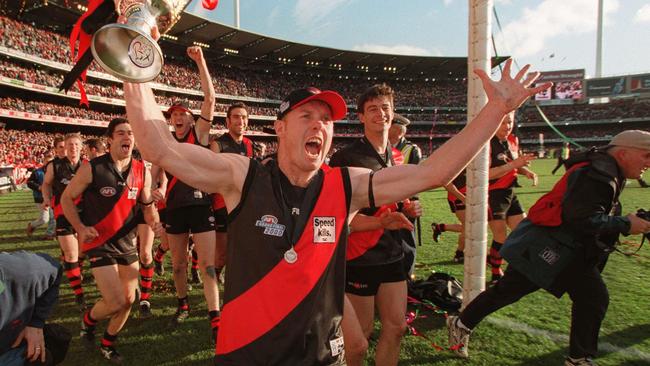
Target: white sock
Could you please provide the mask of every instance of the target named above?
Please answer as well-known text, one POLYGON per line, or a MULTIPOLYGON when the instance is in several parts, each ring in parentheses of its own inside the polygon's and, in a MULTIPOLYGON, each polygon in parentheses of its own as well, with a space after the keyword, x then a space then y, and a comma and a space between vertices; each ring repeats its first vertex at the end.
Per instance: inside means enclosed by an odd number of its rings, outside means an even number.
POLYGON ((456 323, 456 325, 460 328, 465 330, 471 332, 471 329, 470 329, 462 323, 461 319, 458 316, 456 323))

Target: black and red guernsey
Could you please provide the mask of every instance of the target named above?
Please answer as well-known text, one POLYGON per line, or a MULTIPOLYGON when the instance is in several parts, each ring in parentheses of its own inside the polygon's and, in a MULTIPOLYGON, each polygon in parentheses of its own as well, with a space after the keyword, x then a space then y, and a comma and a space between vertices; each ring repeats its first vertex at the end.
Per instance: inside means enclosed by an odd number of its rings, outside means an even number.
POLYGON ((304 195, 297 208, 290 209, 284 198, 288 189, 281 183, 284 178, 274 160, 264 165, 251 159, 239 205, 230 212, 224 304, 216 348, 216 365, 344 365, 342 330, 340 326, 343 308, 345 279, 345 252, 347 233, 347 220, 351 194, 350 182, 347 169, 336 168, 326 171, 320 170, 304 190, 304 195), (297 258, 293 263, 285 258, 286 253, 293 247, 297 258), (297 216, 291 216, 299 209, 297 216))
MULTIPOLYGON (((212 200, 211 195, 194 188, 179 180, 168 172, 166 172, 168 183, 166 195, 166 208, 170 209, 170 210, 183 207, 196 206, 210 206, 212 200)), ((192 144, 208 148, 207 146, 200 144, 194 127, 192 127, 184 138, 178 138, 173 132, 172 134, 178 142, 192 144)))
MULTIPOLYGON (((404 255, 401 236, 399 230, 388 230, 380 229, 366 232, 357 232, 350 234, 348 244, 348 265, 355 266, 379 265, 392 263, 402 260, 404 255)), ((400 152, 393 148, 387 148, 385 156, 380 156, 365 137, 337 151, 332 157, 329 166, 363 167, 375 171, 398 164, 393 157, 401 157, 400 152)), ((361 209, 359 213, 369 216, 379 216, 384 209, 391 208, 394 212, 398 206, 394 204, 378 207, 361 209)))
POLYGON ((83 193, 83 211, 82 220, 85 226, 93 226, 97 231, 99 236, 90 242, 82 242, 82 250, 85 252, 98 247, 108 242, 119 244, 119 240, 129 235, 137 226, 138 222, 136 218, 139 209, 138 200, 144 186, 145 167, 141 160, 132 159, 130 164, 121 174, 116 168, 110 154, 105 154, 90 161, 92 172, 92 181, 83 193))
MULTIPOLYGON (((504 141, 500 141, 495 135, 490 141, 490 168, 492 168, 504 165, 514 160, 519 156, 518 151, 518 140, 516 136, 511 133, 504 141)), ((513 187, 517 179, 517 170, 513 169, 503 176, 499 178, 490 180, 488 190, 502 189, 507 189, 513 187)))
MULTIPOLYGON (((216 140, 219 147, 220 153, 232 153, 237 154, 251 158, 253 157, 253 141, 245 137, 244 136, 241 143, 237 143, 232 137, 229 133, 225 133, 216 140)), ((225 207, 225 203, 222 196, 216 193, 213 198, 213 209, 217 210, 225 207)))
MULTIPOLYGON (((63 210, 60 201, 60 197, 67 186, 75 175, 82 163, 87 162, 86 160, 79 160, 74 166, 68 158, 56 158, 51 162, 53 169, 52 196, 51 205, 54 211, 55 219, 63 215, 63 210)), ((73 203, 78 204, 79 202, 79 198, 73 203)))

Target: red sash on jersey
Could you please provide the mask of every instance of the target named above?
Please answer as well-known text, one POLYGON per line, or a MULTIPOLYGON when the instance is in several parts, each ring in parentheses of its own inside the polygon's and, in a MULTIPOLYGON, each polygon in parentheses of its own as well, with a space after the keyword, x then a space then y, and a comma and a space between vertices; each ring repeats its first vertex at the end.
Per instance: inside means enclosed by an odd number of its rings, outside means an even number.
MULTIPOLYGON (((450 192, 448 192, 448 200, 453 202, 457 200, 458 200, 458 198, 450 192)), ((467 187, 466 186, 459 188, 457 186, 458 191, 461 193, 466 194, 467 187)))
MULTIPOLYGON (((383 228, 380 229, 365 231, 354 232, 348 235, 348 244, 346 252, 346 260, 349 261, 361 256, 377 244, 384 232, 383 228)), ((377 212, 372 216, 377 217, 389 210, 396 211, 398 207, 396 203, 381 206, 377 212)))
POLYGON ((246 156, 252 158, 253 156, 253 144, 251 140, 245 137, 244 136, 242 142, 243 142, 246 148, 246 156))
MULTIPOLYGON (((346 260, 349 261, 361 256, 377 244, 384 232, 383 228, 379 229, 359 232, 354 232, 348 235, 348 245, 346 251, 346 260)), ((396 165, 402 165, 404 160, 403 156, 400 150, 393 147, 391 148, 392 158, 392 162, 396 165)), ((389 209, 392 211, 397 211, 398 207, 396 202, 392 204, 382 205, 373 216, 378 217, 389 209)))
POLYGON ((131 170, 127 179, 129 184, 122 189, 122 194, 109 214, 93 226, 100 235, 90 242, 86 242, 82 243, 82 251, 85 252, 102 245, 110 239, 126 224, 126 220, 129 218, 130 214, 137 204, 137 197, 134 199, 128 199, 130 188, 138 188, 138 195, 141 193, 144 186, 144 164, 141 160, 132 159, 132 163, 131 170))
POLYGON ((247 345, 264 335, 284 319, 312 291, 332 260, 347 218, 346 198, 341 171, 338 167, 325 173, 322 190, 300 238, 294 247, 299 259, 293 265, 282 260, 265 276, 253 286, 223 307, 216 351, 217 355, 230 353, 247 345), (313 221, 315 216, 334 216, 336 221, 335 243, 314 243, 313 221), (259 301, 261 299, 279 299, 271 303, 259 301))
POLYGON ((404 157, 401 151, 395 148, 396 147, 391 147, 392 151, 392 158, 395 165, 402 165, 404 162, 404 157))
MULTIPOLYGON (((64 214, 62 206, 60 203, 56 204, 55 203, 56 201, 55 196, 52 196, 51 201, 51 206, 53 209, 55 219, 57 219, 64 214)), ((81 202, 82 198, 83 197, 79 196, 73 201, 75 206, 79 205, 80 201, 81 202)))
MULTIPOLYGON (((505 189, 511 187, 516 179, 517 173, 517 169, 513 169, 503 176, 499 178, 493 183, 489 184, 488 190, 505 189)), ((518 156, 518 138, 512 134, 507 137, 508 148, 515 158, 519 157, 518 156)))

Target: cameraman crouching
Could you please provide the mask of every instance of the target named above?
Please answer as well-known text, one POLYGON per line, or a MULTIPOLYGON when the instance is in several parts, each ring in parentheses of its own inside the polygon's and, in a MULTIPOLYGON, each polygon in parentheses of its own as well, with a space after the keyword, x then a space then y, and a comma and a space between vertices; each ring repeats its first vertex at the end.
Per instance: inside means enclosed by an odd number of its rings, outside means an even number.
POLYGON ((462 345, 454 351, 461 357, 468 357, 469 335, 484 317, 543 287, 558 298, 567 292, 573 302, 572 309, 569 356, 564 365, 595 365, 591 358, 596 355, 599 330, 606 313, 610 297, 601 275, 609 254, 613 249, 619 235, 650 233, 650 223, 632 214, 620 216, 619 196, 627 179, 637 179, 650 165, 650 132, 636 130, 629 130, 616 135, 606 147, 572 157, 567 163, 567 171, 560 181, 531 208, 528 219, 524 220, 511 234, 500 253, 510 264, 503 278, 495 285, 475 298, 459 315, 448 318, 449 340, 452 345, 462 345))

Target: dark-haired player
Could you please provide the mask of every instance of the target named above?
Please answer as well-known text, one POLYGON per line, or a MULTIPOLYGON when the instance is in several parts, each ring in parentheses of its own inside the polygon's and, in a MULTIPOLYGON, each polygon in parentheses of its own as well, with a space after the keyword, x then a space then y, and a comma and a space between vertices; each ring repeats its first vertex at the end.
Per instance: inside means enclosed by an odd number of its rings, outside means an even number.
POLYGON ((119 332, 128 318, 138 284, 138 255, 136 245, 136 232, 139 210, 144 210, 145 219, 151 225, 155 225, 158 220, 149 188, 151 177, 143 162, 132 157, 134 138, 130 125, 126 119, 116 118, 109 123, 107 134, 110 146, 109 153, 94 159, 81 167, 64 192, 61 201, 66 216, 77 232, 84 252, 88 258, 101 298, 92 308, 84 313, 82 321, 82 339, 91 343, 94 339, 94 333, 97 322, 108 319, 108 325, 101 341, 100 351, 105 358, 117 363, 122 362, 122 357, 115 349, 114 345, 119 332), (82 217, 80 217, 73 201, 82 196, 82 217))
MULTIPOLYGON (((254 143, 248 138, 244 136, 248 125, 248 109, 244 103, 238 102, 229 106, 226 115, 226 125, 228 132, 211 142, 210 149, 217 153, 233 153, 250 158, 254 158, 254 143)), ((227 210, 222 196, 215 193, 213 205, 215 216, 217 247, 218 248, 216 262, 218 274, 225 263, 227 236, 227 210)))

